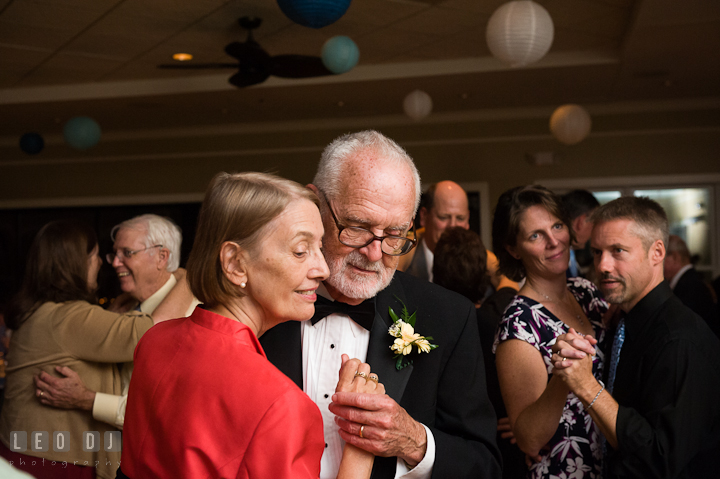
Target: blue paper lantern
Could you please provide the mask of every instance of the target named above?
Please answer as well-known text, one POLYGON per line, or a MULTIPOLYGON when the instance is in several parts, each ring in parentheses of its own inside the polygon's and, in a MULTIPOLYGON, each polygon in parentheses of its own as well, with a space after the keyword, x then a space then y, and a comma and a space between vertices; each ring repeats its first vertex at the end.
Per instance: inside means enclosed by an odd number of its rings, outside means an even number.
POLYGON ((34 132, 29 132, 22 135, 19 142, 20 149, 24 152, 30 155, 34 155, 38 153, 43 150, 44 146, 44 141, 43 137, 39 134, 34 132))
POLYGON ((322 49, 321 56, 323 64, 331 71, 336 74, 341 74, 347 72, 356 66, 359 60, 359 49, 353 40, 346 36, 335 36, 326 41, 322 49))
POLYGON ((72 147, 79 150, 85 150, 94 146, 99 142, 101 134, 101 128, 92 118, 86 117, 74 117, 65 124, 63 131, 64 138, 67 144, 72 147))
POLYGON ((332 24, 343 16, 349 7, 351 0, 278 0, 278 5, 285 15, 294 22, 304 26, 317 29, 332 24))

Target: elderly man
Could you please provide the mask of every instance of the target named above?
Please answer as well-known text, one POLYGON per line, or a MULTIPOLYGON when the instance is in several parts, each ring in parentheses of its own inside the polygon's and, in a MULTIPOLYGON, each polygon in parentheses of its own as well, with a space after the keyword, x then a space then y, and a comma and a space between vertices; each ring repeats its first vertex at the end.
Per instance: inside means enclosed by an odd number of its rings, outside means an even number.
POLYGON ((690 252, 685 242, 678 236, 670 234, 664 266, 664 276, 676 296, 687 306, 704 319, 715 333, 720 337, 720 329, 717 306, 713 297, 713 293, 710 285, 706 283, 702 276, 693 266, 690 260, 690 252))
POLYGON ((325 149, 311 189, 319 195, 325 231, 323 251, 331 273, 318 292, 315 318, 302 323, 292 322, 279 325, 262 336, 261 342, 269 359, 302 388, 318 405, 323 416, 326 447, 321 464, 321 478, 336 477, 344 441, 376 454, 372 478, 415 477, 499 477, 501 472, 495 438, 495 416, 486 394, 483 364, 474 306, 461 296, 397 271, 398 258, 413 246, 407 235, 419 200, 420 178, 411 158, 395 142, 372 130, 339 137, 325 149), (334 392, 342 353, 369 363, 388 393, 381 396, 334 392), (396 337, 390 310, 409 321, 402 328, 406 340, 396 337), (404 345, 413 340, 418 342, 399 352, 390 348, 399 342, 404 345), (433 349, 413 333, 425 337, 438 348, 433 349), (417 345, 426 344, 428 352, 419 353, 417 345))
MULTIPOLYGON (((135 310, 151 314, 177 283, 174 273, 178 270, 182 237, 179 227, 170 220, 153 214, 145 214, 116 225, 110 233, 114 242, 113 251, 105 257, 116 271, 124 297, 114 309, 118 312, 135 310)), ((55 407, 90 410, 94 418, 119 428, 123 427, 128 389, 132 370, 132 363, 125 363, 121 372, 123 391, 121 396, 111 395, 87 389, 79 376, 72 369, 65 367, 57 368, 57 372, 65 377, 57 378, 43 372, 35 379, 37 395, 44 404, 55 407)), ((186 313, 186 317, 193 311, 198 302, 194 298, 186 313)))
POLYGON ((720 343, 702 319, 681 303, 663 280, 663 266, 668 238, 668 223, 664 210, 649 198, 623 197, 600 207, 593 215, 594 226, 591 241, 600 288, 608 302, 619 305, 624 315, 618 326, 612 351, 605 354, 607 369, 607 387, 593 378, 589 364, 595 341, 583 339, 572 331, 558 338, 553 357, 555 371, 582 402, 607 439, 607 478, 699 478, 716 477, 718 456, 720 451, 720 343))

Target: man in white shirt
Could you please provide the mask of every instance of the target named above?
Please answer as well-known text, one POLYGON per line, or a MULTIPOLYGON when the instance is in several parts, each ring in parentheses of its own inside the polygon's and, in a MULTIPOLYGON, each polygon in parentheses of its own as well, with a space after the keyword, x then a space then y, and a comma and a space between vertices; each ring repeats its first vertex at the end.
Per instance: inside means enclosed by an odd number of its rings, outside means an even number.
MULTIPOLYGON (((167 218, 147 213, 116 225, 110 233, 114 242, 113 251, 105 259, 115 268, 123 293, 112 310, 122 312, 134 310, 151 314, 177 283, 174 273, 179 266, 182 237, 179 227, 167 218)), ((45 372, 36 377, 36 393, 39 398, 42 391, 42 402, 50 406, 69 409, 84 409, 92 412, 94 418, 122 429, 124 421, 127 396, 132 369, 132 362, 123 364, 121 375, 123 391, 119 396, 92 391, 86 388, 80 377, 72 369, 65 367, 55 368, 62 378, 54 377, 45 372)), ((191 314, 198 302, 194 299, 185 316, 191 314)))
POLYGON ((317 174, 309 187, 319 195, 325 232, 322 248, 331 274, 318 291, 315 317, 307 321, 282 323, 264 334, 260 340, 269 360, 301 387, 319 407, 323 417, 326 447, 321 461, 321 479, 336 477, 344 441, 376 454, 372 478, 501 477, 500 456, 495 443, 496 419, 486 393, 483 362, 474 305, 459 295, 396 270, 399 257, 411 249, 414 241, 408 238, 419 200, 420 178, 410 156, 393 141, 374 131, 364 131, 339 137, 324 150, 317 174), (342 353, 369 363, 388 393, 377 397, 353 393, 334 393, 342 353), (389 309, 400 316, 405 308, 407 322, 414 323, 413 333, 405 325, 403 331, 412 339, 421 339, 411 334, 423 335, 438 348, 421 353, 411 344, 407 355, 397 354, 390 347, 402 339, 389 334, 394 324, 389 309))

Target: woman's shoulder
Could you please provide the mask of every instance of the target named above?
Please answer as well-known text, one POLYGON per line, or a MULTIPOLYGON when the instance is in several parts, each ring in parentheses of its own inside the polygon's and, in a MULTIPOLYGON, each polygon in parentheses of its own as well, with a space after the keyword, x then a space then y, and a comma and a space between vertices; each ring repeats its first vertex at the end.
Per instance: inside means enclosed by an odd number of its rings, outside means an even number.
POLYGON ((586 311, 595 311, 601 314, 608 310, 608 305, 599 289, 590 281, 581 277, 567 278, 568 289, 572 292, 576 299, 586 311))

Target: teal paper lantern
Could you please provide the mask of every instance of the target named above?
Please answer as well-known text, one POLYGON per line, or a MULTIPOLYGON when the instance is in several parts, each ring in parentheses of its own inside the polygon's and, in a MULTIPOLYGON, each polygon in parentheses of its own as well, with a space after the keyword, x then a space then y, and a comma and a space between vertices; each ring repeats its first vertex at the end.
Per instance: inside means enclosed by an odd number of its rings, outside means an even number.
POLYGON ((92 118, 86 117, 74 117, 65 124, 63 131, 64 138, 67 144, 73 148, 80 150, 86 150, 94 146, 99 142, 101 134, 101 128, 92 118))
POLYGON ((342 17, 346 12, 352 0, 277 0, 278 5, 285 15, 295 23, 308 27, 318 29, 333 23, 342 17))
POLYGON ((353 40, 346 36, 336 36, 327 40, 323 46, 321 54, 322 61, 326 68, 336 74, 341 74, 350 70, 356 66, 359 60, 359 49, 353 40))
POLYGON ((34 155, 39 153, 43 150, 44 146, 44 141, 43 137, 39 134, 35 132, 29 132, 22 135, 19 142, 19 145, 22 151, 30 155, 34 155))

